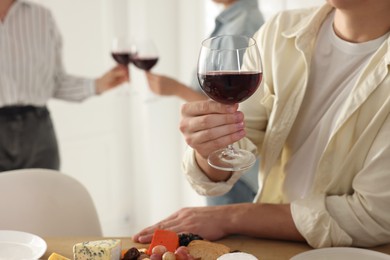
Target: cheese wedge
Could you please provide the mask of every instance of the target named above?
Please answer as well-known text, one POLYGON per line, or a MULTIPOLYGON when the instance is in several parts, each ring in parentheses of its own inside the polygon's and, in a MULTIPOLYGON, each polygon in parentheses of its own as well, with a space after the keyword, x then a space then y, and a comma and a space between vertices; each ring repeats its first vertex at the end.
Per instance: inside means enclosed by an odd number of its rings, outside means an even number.
POLYGON ((80 243, 74 245, 73 250, 74 256, 74 260, 120 260, 121 254, 121 241, 118 239, 112 239, 110 240, 87 241, 80 243))
POLYGON ((49 257, 48 260, 72 260, 56 253, 52 253, 49 257))

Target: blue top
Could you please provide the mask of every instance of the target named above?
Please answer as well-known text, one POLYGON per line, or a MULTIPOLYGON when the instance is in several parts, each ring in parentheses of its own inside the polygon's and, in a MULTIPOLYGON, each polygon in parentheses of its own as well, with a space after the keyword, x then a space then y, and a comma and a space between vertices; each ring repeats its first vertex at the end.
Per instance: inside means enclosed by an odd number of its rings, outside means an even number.
MULTIPOLYGON (((213 31, 209 37, 213 37, 223 35, 238 35, 253 36, 255 32, 259 29, 264 22, 264 19, 259 9, 257 0, 239 0, 224 10, 216 17, 215 22, 215 27, 213 31)), ((196 69, 191 83, 191 87, 197 91, 202 92, 198 82, 196 69)))

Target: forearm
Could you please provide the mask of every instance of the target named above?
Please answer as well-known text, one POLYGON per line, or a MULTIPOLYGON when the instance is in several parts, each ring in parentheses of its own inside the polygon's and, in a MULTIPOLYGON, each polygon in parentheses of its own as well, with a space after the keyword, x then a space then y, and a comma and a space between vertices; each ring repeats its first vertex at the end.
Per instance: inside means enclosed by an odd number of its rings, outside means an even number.
POLYGON ((177 87, 176 95, 180 98, 188 102, 195 101, 203 100, 207 100, 208 99, 207 96, 200 92, 194 90, 187 86, 180 83, 179 84, 177 87))
POLYGON ((304 239, 295 226, 291 213, 289 204, 268 204, 246 203, 244 204, 235 204, 229 205, 232 207, 229 212, 229 222, 227 225, 228 230, 227 231, 228 234, 239 234, 257 237, 298 241, 306 241, 304 239))
POLYGON ((96 94, 95 89, 95 83, 93 79, 90 79, 69 75, 62 74, 58 79, 56 83, 56 87, 55 92, 53 95, 54 98, 70 101, 76 102, 80 102, 96 94))

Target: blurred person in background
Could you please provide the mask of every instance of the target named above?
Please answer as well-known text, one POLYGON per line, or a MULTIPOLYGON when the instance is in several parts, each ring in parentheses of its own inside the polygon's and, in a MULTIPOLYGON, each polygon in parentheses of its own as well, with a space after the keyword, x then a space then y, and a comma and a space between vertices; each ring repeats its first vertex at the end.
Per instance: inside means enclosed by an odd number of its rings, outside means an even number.
MULTIPOLYGON (((214 0, 212 1, 223 6, 223 11, 216 17, 214 30, 209 37, 224 35, 239 35, 252 36, 261 26, 265 22, 259 9, 257 0, 214 0)), ((208 98, 200 88, 197 77, 197 72, 194 70, 193 78, 190 87, 172 78, 150 72, 146 72, 150 90, 158 95, 165 96, 176 96, 186 101, 208 100, 208 98)), ((209 196, 205 198, 208 205, 217 205, 247 202, 252 202, 256 194, 258 187, 258 181, 259 159, 256 164, 249 170, 242 177, 231 189, 228 193, 220 196, 209 196)))
POLYGON ((181 130, 190 147, 184 158, 184 170, 193 188, 199 193, 205 195, 216 195, 228 191, 242 173, 218 171, 207 164, 207 157, 212 152, 233 143, 244 149, 261 154, 260 186, 255 202, 209 207, 184 208, 156 224, 146 228, 134 236, 134 240, 143 243, 150 241, 154 230, 159 227, 177 232, 191 232, 209 240, 218 240, 228 235, 237 234, 263 238, 305 241, 314 248, 344 246, 369 247, 390 243, 390 144, 389 140, 390 133, 390 0, 328 0, 322 7, 281 12, 266 22, 255 36, 263 62, 263 82, 256 93, 241 105, 225 105, 211 101, 200 101, 187 103, 182 106, 181 130))
POLYGON ((61 36, 50 11, 42 6, 28 1, 20 0, 0 0, 0 7, 0 99, 0 171, 4 171, 25 168, 37 168, 60 169, 60 159, 57 141, 50 114, 46 106, 48 99, 55 98, 70 101, 81 101, 115 87, 129 80, 128 70, 124 67, 116 66, 97 79, 91 79, 70 75, 65 72, 62 61, 62 43, 61 36))

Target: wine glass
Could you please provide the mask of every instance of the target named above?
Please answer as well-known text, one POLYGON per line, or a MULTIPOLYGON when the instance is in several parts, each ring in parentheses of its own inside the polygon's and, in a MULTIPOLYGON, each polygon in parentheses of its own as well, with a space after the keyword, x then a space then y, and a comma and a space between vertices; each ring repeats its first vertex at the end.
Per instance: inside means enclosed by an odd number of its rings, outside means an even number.
MULTIPOLYGON (((159 58, 158 55, 158 51, 152 39, 145 36, 141 36, 136 38, 133 45, 133 50, 132 63, 138 68, 142 70, 147 72, 151 70, 157 63, 159 58)), ((145 88, 141 88, 141 92, 143 97, 143 102, 150 103, 158 100, 160 98, 149 89, 148 84, 144 84, 145 88)))
POLYGON ((127 67, 130 62, 131 62, 132 56, 132 45, 130 40, 126 37, 114 37, 112 41, 111 52, 111 54, 113 58, 117 63, 127 67))
MULTIPOLYGON (((124 36, 117 36, 112 39, 111 50, 111 54, 112 58, 116 61, 116 63, 126 67, 128 71, 129 69, 129 65, 132 59, 133 53, 132 47, 133 47, 131 40, 128 37, 124 36)), ((137 94, 134 90, 130 91, 130 87, 128 82, 123 90, 123 93, 127 95, 131 92, 133 92, 133 94, 137 94)))
MULTIPOLYGON (((262 69, 261 60, 256 41, 251 37, 236 35, 224 35, 207 39, 203 41, 198 60, 198 80, 201 87, 207 96, 216 101, 225 104, 233 104, 242 102, 251 96, 257 89, 262 79, 262 69)), ((207 159, 210 166, 221 170, 230 171, 236 171, 248 169, 255 163, 256 159, 252 152, 241 149, 237 149, 230 145, 226 148, 212 152, 207 159)))
POLYGON ((158 61, 158 52, 156 47, 153 41, 149 38, 140 38, 135 41, 133 48, 132 63, 138 68, 147 71, 151 70, 157 63, 158 61))

